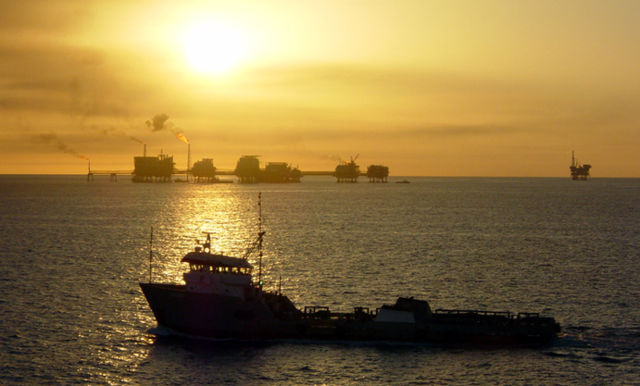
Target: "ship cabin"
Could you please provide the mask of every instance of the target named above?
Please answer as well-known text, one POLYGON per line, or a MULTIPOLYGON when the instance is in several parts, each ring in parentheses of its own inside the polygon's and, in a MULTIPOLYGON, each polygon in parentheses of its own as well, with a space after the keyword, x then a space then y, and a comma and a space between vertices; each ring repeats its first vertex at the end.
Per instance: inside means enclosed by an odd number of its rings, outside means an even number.
POLYGON ((246 259, 228 256, 221 254, 211 254, 208 247, 203 251, 201 247, 196 247, 195 251, 189 253, 183 257, 181 261, 189 264, 189 271, 184 273, 183 277, 186 284, 186 290, 192 292, 223 295, 244 298, 246 288, 251 287, 251 278, 252 266, 246 259))

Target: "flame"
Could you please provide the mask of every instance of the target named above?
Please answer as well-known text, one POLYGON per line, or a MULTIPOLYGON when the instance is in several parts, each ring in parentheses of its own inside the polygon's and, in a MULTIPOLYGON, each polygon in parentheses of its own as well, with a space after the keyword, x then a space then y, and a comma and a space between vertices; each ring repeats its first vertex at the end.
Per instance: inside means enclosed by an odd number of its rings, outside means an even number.
POLYGON ((79 154, 78 157, 84 160, 90 161, 89 160, 89 158, 81 154, 79 154))
POLYGON ((176 135, 177 138, 187 144, 189 144, 189 142, 187 138, 186 138, 182 132, 177 132, 176 135))

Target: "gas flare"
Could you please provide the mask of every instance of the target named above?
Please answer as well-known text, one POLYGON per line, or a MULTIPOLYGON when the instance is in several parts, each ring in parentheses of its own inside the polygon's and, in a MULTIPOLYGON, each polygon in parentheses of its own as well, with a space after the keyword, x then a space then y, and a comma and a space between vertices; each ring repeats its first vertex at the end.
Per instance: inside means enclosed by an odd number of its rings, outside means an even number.
POLYGON ((187 138, 186 138, 182 132, 177 132, 176 135, 177 138, 187 144, 189 144, 189 142, 187 138))
POLYGON ((152 119, 145 122, 147 127, 151 129, 154 132, 165 130, 167 130, 174 134, 176 138, 189 145, 189 141, 180 129, 169 120, 169 116, 164 113, 156 114, 152 119))

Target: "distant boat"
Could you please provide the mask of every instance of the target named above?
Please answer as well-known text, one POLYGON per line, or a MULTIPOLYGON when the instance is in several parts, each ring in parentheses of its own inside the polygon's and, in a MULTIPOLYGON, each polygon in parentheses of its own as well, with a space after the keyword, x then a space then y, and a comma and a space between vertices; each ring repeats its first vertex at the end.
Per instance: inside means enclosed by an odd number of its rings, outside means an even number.
POLYGON ((183 257, 181 261, 189 265, 189 271, 183 274, 185 284, 155 283, 151 281, 151 265, 149 283, 139 283, 159 325, 174 331, 190 335, 211 338, 261 339, 282 338, 302 339, 413 341, 441 343, 497 344, 544 343, 556 337, 561 328, 552 317, 543 317, 536 313, 512 313, 504 311, 492 311, 439 309, 432 311, 427 301, 401 297, 392 304, 373 310, 363 307, 355 307, 353 312, 332 312, 327 306, 310 306, 299 309, 280 290, 272 292, 263 290, 262 273, 262 246, 265 233, 260 224, 257 238, 243 257, 234 257, 212 252, 210 234, 205 243, 183 257), (249 263, 248 256, 255 251, 258 255, 259 272, 257 282, 252 280, 253 265, 249 263))
POLYGON ((403 180, 396 181, 396 183, 401 184, 406 184, 410 183, 410 181, 405 179, 403 180))

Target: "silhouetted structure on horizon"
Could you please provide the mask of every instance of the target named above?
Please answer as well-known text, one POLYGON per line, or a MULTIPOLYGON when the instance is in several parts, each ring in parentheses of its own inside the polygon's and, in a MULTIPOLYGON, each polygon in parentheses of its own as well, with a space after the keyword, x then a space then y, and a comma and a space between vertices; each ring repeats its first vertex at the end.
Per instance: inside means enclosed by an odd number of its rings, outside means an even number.
POLYGON ((337 179, 338 183, 348 182, 352 183, 356 183, 357 179, 360 175, 360 168, 355 162, 359 155, 354 156, 356 157, 351 157, 350 162, 342 162, 338 165, 336 167, 334 175, 337 179))
POLYGON ((259 182, 276 183, 282 183, 299 182, 302 176, 302 172, 298 168, 294 168, 284 162, 269 162, 266 166, 264 170, 260 169, 259 161, 256 155, 245 155, 238 160, 234 174, 239 178, 241 183, 255 183, 259 182))
POLYGON ((134 157, 134 168, 132 180, 134 182, 171 182, 171 177, 174 171, 175 164, 172 156, 160 153, 157 157, 146 157, 146 147, 145 145, 145 153, 141 158, 140 156, 134 157))
POLYGON ((379 165, 370 165, 367 170, 367 177, 369 178, 369 182, 380 182, 385 183, 387 182, 387 178, 389 174, 389 169, 387 166, 379 165))
POLYGON ((572 162, 570 167, 571 175, 572 180, 587 180, 590 176, 590 172, 591 164, 583 164, 585 165, 580 164, 578 160, 574 157, 574 151, 572 151, 572 162))
POLYGON ((206 158, 199 161, 195 162, 190 171, 194 179, 194 181, 198 183, 203 182, 208 183, 212 183, 217 181, 216 174, 216 168, 213 163, 213 159, 206 158))
POLYGON ((256 155, 245 155, 240 158, 237 163, 234 174, 239 178, 241 183, 253 183, 258 182, 258 178, 260 174, 259 162, 256 155))
POLYGON ((259 176, 259 180, 263 182, 275 183, 279 183, 300 182, 300 178, 302 177, 302 174, 298 168, 293 168, 284 162, 269 162, 259 176))
POLYGON ((90 160, 86 160, 88 161, 88 167, 87 182, 91 182, 94 181, 94 174, 91 169, 91 164, 90 160))
POLYGON ((328 170, 303 171, 285 162, 270 162, 261 170, 258 155, 244 155, 238 159, 235 169, 219 169, 215 167, 211 158, 205 158, 194 163, 193 167, 189 167, 191 157, 189 145, 187 156, 187 169, 176 169, 173 157, 163 153, 161 149, 159 156, 151 157, 146 156, 146 145, 144 145, 144 156, 134 156, 134 170, 93 170, 89 163, 87 181, 92 182, 94 175, 109 175, 112 182, 117 182, 117 175, 133 175, 132 182, 171 182, 174 175, 184 174, 186 179, 175 178, 175 182, 218 183, 231 183, 233 180, 219 180, 218 176, 237 176, 240 183, 256 183, 260 182, 275 183, 283 183, 300 182, 303 176, 333 176, 337 178, 337 182, 357 182, 358 176, 367 176, 370 182, 387 182, 389 171, 388 166, 378 165, 370 165, 366 173, 362 173, 359 166, 355 162, 359 155, 353 156, 349 162, 341 161, 334 171, 328 170))

